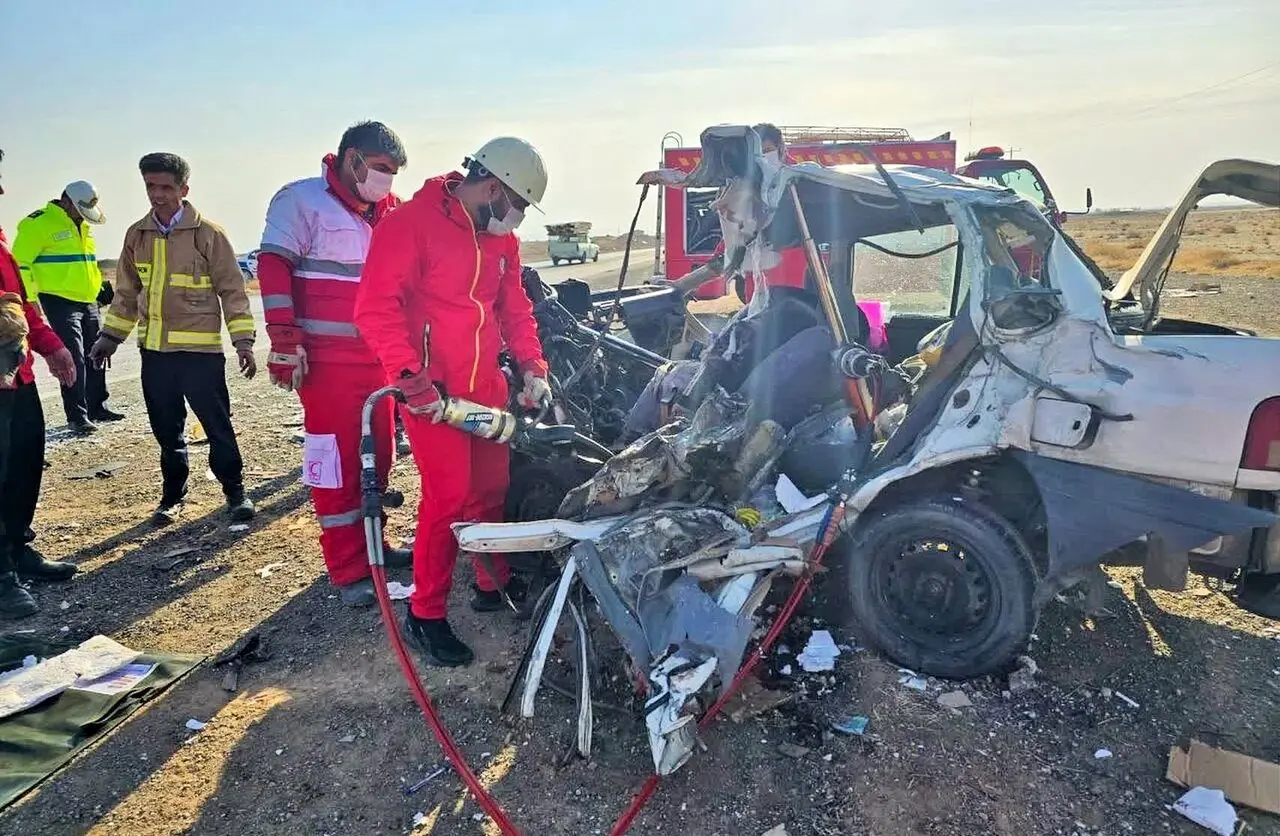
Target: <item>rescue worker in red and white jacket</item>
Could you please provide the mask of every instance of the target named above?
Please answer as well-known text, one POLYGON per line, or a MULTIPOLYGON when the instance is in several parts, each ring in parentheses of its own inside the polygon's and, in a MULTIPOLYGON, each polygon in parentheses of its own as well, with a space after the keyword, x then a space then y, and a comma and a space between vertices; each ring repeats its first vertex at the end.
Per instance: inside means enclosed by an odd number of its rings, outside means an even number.
MULTIPOLYGON (((352 310, 373 231, 401 201, 391 190, 394 175, 408 162, 399 137, 382 123, 370 121, 354 125, 341 136, 337 155, 326 155, 320 176, 294 181, 278 191, 269 205, 257 269, 271 349, 267 366, 273 384, 299 393, 304 415, 303 483, 309 485, 321 530, 320 543, 330 580, 338 588, 343 604, 366 607, 376 601, 368 567, 361 513, 359 444, 361 413, 365 398, 385 382, 380 365, 354 326, 352 310)), ((392 404, 383 400, 374 416, 378 471, 385 486, 392 459, 393 421, 392 404)), ((388 550, 387 565, 408 567, 411 557, 407 550, 388 550)))
MULTIPOLYGON (((355 321, 361 335, 381 362, 390 383, 399 387, 406 398, 405 424, 421 479, 422 497, 413 552, 414 589, 403 627, 406 638, 430 664, 448 666, 469 664, 474 654, 453 632, 445 616, 458 547, 450 525, 463 520, 500 521, 508 482, 508 452, 505 446, 475 437, 440 422, 444 396, 458 396, 487 406, 506 407, 509 385, 497 361, 504 343, 522 371, 522 401, 545 406, 552 396, 530 301, 522 286, 518 238, 513 234, 528 206, 540 203, 548 181, 542 157, 529 143, 511 136, 493 139, 465 161, 466 174, 456 172, 429 179, 417 193, 376 229, 357 295, 355 321)), ((500 558, 491 562, 473 557, 477 581, 471 608, 483 612, 501 610, 504 592, 518 602, 528 590, 500 558)))

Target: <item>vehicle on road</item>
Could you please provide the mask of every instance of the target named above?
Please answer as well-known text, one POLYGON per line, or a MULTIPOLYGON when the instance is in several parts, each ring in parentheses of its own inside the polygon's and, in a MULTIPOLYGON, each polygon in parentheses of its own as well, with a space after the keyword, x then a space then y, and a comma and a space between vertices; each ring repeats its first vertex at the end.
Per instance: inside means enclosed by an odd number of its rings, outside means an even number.
POLYGON ((569 263, 576 262, 584 264, 589 260, 594 262, 599 260, 600 252, 599 246, 591 240, 589 235, 592 224, 588 222, 571 222, 566 223, 547 225, 548 241, 548 254, 553 266, 557 266, 562 262, 569 263))
POLYGON ((238 257, 237 260, 243 276, 246 283, 257 279, 257 264, 260 251, 256 249, 246 254, 238 257))

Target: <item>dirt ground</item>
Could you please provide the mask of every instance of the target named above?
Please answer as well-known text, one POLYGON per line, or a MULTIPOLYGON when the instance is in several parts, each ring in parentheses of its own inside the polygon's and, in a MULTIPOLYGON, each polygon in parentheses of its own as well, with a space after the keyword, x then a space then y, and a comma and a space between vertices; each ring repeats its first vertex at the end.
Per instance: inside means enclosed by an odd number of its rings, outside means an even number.
MULTIPOLYGON (((344 610, 323 576, 314 519, 299 481, 296 400, 259 379, 232 382, 235 416, 259 516, 245 533, 230 532, 216 483, 203 476, 204 447, 193 447, 193 497, 180 524, 156 532, 145 523, 157 497, 158 466, 137 384, 117 386, 112 403, 130 416, 91 439, 54 442, 38 519, 39 547, 50 557, 75 561, 82 571, 70 584, 37 588, 43 614, 5 628, 80 640, 100 632, 138 649, 215 654, 252 631, 265 638, 270 658, 244 668, 236 694, 222 690, 222 671, 202 667, 0 818, 2 834, 211 834, 496 834, 449 774, 408 796, 402 788, 427 774, 442 758, 401 678, 376 612, 344 610), (113 461, 124 464, 110 479, 72 480, 70 474, 113 461), (210 723, 201 733, 185 730, 189 717, 210 723)), ((1186 593, 1147 592, 1133 570, 1113 570, 1107 617, 1089 621, 1067 604, 1053 604, 1044 614, 1030 652, 1040 668, 1035 689, 1010 695, 1003 676, 959 684, 930 681, 923 694, 901 685, 896 667, 855 645, 853 631, 840 620, 835 575, 824 578, 784 643, 798 651, 812 628, 826 626, 847 646, 833 674, 780 673, 788 657, 771 659, 764 684, 796 695, 780 709, 737 723, 723 719, 704 738, 707 749, 661 788, 631 833, 757 836, 780 824, 790 836, 914 836, 918 834, 1192 834, 1205 832, 1168 810, 1181 791, 1163 779, 1169 747, 1192 738, 1266 759, 1280 761, 1280 624, 1242 613, 1217 582, 1194 578, 1186 593), (832 733, 830 722, 852 714, 871 719, 864 738, 832 733), (962 689, 974 705, 956 712, 936 705, 937 696, 962 689)), ((642 724, 633 713, 598 709, 594 758, 558 766, 572 730, 570 701, 544 690, 534 721, 511 721, 497 712, 528 630, 505 613, 477 617, 466 607, 470 581, 460 566, 453 602, 459 633, 474 644, 480 661, 466 669, 428 672, 427 684, 460 745, 526 834, 604 834, 652 765, 642 724)), ((1185 315, 1277 331, 1274 287, 1280 273, 1234 276, 1212 267, 1176 279, 1171 286, 1218 283, 1221 293, 1174 300, 1169 307, 1185 315)), ((417 493, 412 463, 403 462, 392 479, 410 501, 389 513, 392 537, 410 534, 417 493)), ((1253 834, 1280 834, 1280 818, 1240 809, 1253 834)), ((1072 231, 1088 242, 1111 218, 1072 219, 1072 231)))

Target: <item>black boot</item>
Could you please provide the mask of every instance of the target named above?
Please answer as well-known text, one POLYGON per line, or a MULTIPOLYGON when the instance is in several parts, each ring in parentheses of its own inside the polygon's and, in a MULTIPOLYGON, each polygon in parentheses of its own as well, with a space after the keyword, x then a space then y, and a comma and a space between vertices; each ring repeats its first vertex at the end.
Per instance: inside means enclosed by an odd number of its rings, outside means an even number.
MULTIPOLYGON (((471 608, 477 612, 493 612, 509 609, 500 591, 483 591, 473 584, 473 596, 470 603, 471 608)), ((503 590, 517 607, 525 601, 528 593, 528 583, 516 575, 512 575, 503 590)))
POLYGON ((233 522, 247 522, 253 519, 256 513, 255 507, 250 499, 245 494, 243 488, 233 488, 225 491, 229 515, 233 522))
POLYGON ((89 420, 96 423, 113 422, 123 421, 126 416, 124 414, 116 412, 103 405, 89 412, 89 420))
POLYGON ((474 655, 471 649, 457 637, 446 619, 420 619, 407 611, 401 626, 402 634, 409 643, 429 665, 443 667, 453 667, 467 665, 473 661, 474 655))
POLYGON ((38 606, 35 600, 25 588, 21 586, 15 573, 9 572, 0 574, 0 618, 7 619, 17 619, 31 616, 38 612, 38 606))
POLYGON ((78 572, 78 567, 72 563, 48 560, 30 545, 25 545, 17 552, 16 565, 17 574, 23 581, 46 582, 67 581, 78 572))

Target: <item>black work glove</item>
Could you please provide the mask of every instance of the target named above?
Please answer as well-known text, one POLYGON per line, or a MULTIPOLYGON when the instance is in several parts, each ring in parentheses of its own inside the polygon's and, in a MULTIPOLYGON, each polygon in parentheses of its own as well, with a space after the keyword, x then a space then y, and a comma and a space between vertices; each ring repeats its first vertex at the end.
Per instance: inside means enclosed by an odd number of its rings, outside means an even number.
POLYGON ((112 302, 114 298, 114 288, 108 281, 103 280, 99 293, 97 297, 96 301, 99 306, 109 306, 112 302))

